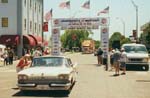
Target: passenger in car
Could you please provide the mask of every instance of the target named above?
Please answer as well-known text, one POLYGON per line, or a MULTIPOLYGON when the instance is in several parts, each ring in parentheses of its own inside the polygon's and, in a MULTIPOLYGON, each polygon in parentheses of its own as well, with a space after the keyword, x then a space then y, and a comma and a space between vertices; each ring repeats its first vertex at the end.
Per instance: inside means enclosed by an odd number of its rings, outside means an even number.
POLYGON ((27 53, 26 55, 22 57, 16 67, 16 71, 19 72, 22 70, 31 63, 29 59, 30 57, 29 53, 28 55, 27 53))

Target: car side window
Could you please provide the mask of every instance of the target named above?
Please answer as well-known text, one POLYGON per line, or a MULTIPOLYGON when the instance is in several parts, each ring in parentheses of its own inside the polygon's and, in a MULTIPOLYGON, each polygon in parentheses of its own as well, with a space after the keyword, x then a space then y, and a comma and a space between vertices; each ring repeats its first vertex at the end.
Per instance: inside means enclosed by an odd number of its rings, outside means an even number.
POLYGON ((71 63, 69 59, 65 59, 65 64, 67 67, 71 67, 71 63))

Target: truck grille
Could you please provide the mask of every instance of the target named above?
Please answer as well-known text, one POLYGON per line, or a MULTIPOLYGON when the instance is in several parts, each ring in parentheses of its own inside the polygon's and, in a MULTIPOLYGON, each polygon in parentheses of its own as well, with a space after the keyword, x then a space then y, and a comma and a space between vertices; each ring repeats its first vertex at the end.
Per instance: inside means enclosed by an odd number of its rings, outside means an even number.
POLYGON ((130 58, 129 61, 132 62, 142 62, 143 59, 141 58, 130 58))

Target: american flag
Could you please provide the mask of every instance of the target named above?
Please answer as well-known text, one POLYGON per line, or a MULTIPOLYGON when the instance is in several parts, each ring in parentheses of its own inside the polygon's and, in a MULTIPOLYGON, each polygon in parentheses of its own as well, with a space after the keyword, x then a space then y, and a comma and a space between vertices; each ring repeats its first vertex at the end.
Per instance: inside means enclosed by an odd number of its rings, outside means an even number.
POLYGON ((99 14, 97 14, 98 16, 102 13, 105 14, 109 13, 109 6, 107 7, 103 10, 97 13, 99 14))
POLYGON ((52 17, 52 13, 53 9, 52 9, 45 14, 44 18, 46 21, 47 23, 52 17))
POLYGON ((90 9, 90 1, 91 0, 87 1, 82 5, 82 8, 89 9, 90 9))
POLYGON ((70 9, 70 1, 66 1, 68 2, 64 2, 60 3, 59 7, 61 8, 65 8, 70 9))

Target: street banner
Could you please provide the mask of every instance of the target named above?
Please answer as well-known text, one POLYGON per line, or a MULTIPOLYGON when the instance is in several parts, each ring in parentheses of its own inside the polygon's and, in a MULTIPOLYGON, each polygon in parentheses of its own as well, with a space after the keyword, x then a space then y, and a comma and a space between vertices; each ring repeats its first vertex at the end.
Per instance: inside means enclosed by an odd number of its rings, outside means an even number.
POLYGON ((60 35, 60 28, 56 27, 53 27, 52 30, 52 52, 51 50, 52 55, 60 55, 61 49, 60 35))
POLYGON ((48 22, 44 22, 43 25, 43 32, 48 32, 48 22))
POLYGON ((53 19, 53 26, 56 27, 61 27, 61 30, 70 29, 99 29, 100 24, 101 25, 103 26, 107 26, 109 24, 108 21, 109 18, 101 18, 97 17, 99 18, 61 18, 53 19))
POLYGON ((107 58, 109 50, 109 27, 107 26, 102 26, 101 29, 101 47, 103 51, 103 54, 104 58, 107 58))

